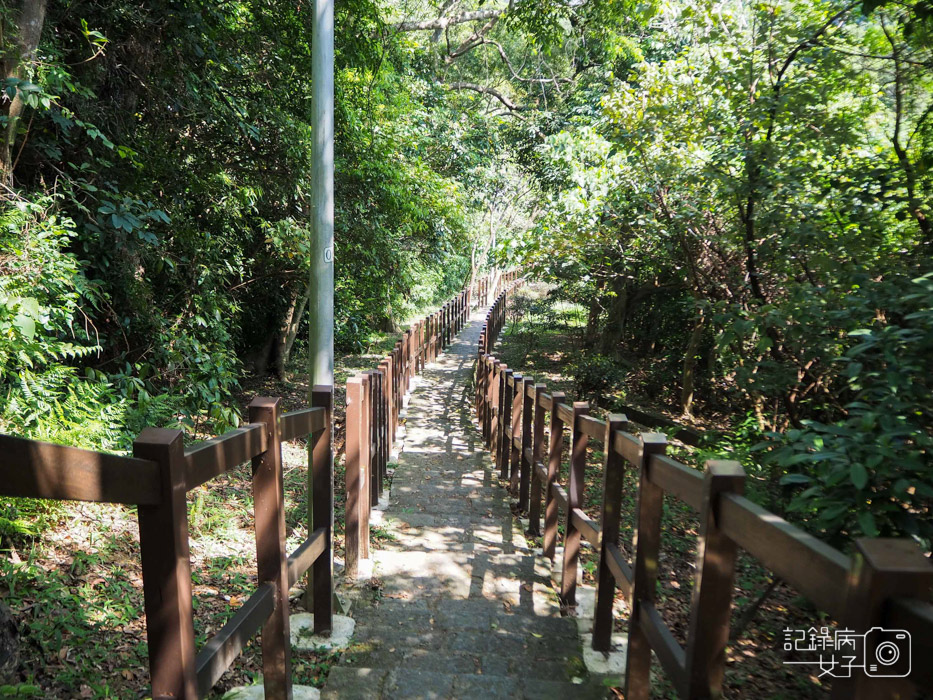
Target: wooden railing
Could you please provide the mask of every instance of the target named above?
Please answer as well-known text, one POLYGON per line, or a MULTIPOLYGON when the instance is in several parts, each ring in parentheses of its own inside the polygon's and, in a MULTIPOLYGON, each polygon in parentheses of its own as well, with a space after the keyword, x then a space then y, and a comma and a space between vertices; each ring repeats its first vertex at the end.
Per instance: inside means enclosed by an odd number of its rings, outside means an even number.
POLYGON ((333 508, 332 451, 333 387, 320 385, 313 390, 310 408, 282 414, 278 398, 255 398, 249 407, 249 424, 185 449, 182 430, 145 428, 135 441, 132 458, 0 435, 0 452, 3 456, 0 496, 131 504, 137 505, 152 698, 192 699, 205 696, 237 656, 248 639, 261 630, 264 689, 267 697, 288 698, 291 686, 288 589, 311 568, 308 590, 316 633, 332 629, 332 520, 333 508), (195 645, 186 492, 251 460, 259 588, 199 652, 195 645), (309 539, 286 557, 284 494, 281 442, 304 436, 312 438, 309 472, 309 539))
POLYGON ((484 307, 489 305, 491 300, 496 299, 500 292, 513 284, 518 277, 518 272, 514 270, 504 271, 493 270, 475 282, 473 298, 477 301, 478 306, 484 307))
POLYGON ((610 415, 606 421, 590 417, 588 402, 568 402, 564 396, 507 367, 490 352, 504 323, 508 292, 502 292, 490 309, 480 342, 476 379, 478 423, 498 469, 528 516, 531 534, 540 535, 542 496, 544 500, 544 554, 554 561, 560 521, 565 526, 561 592, 563 604, 572 610, 576 603, 577 571, 581 540, 586 539, 599 553, 592 648, 602 652, 610 649, 615 591, 619 588, 629 609, 625 696, 629 700, 649 697, 652 650, 682 698, 718 697, 721 692, 729 630, 736 556, 739 547, 832 616, 842 627, 863 634, 876 626, 910 632, 913 663, 909 679, 870 677, 856 668, 851 678, 833 679, 833 697, 891 697, 913 683, 918 688, 933 688, 933 607, 930 603, 933 566, 913 541, 881 538, 857 540, 853 556, 847 556, 744 497, 744 471, 736 461, 707 461, 705 474, 666 456, 667 438, 658 432, 635 435, 625 415, 610 415), (664 495, 675 496, 700 514, 699 543, 686 646, 679 645, 655 605, 664 495), (603 500, 598 523, 582 511, 587 449, 591 440, 600 442, 605 456, 603 466, 603 500), (636 469, 638 481, 633 561, 628 560, 619 545, 624 470, 636 469), (569 478, 566 486, 559 483, 565 431, 569 432, 569 478), (550 425, 545 459, 544 424, 550 425))
POLYGON ((476 300, 481 306, 488 291, 517 280, 517 272, 510 271, 484 277, 455 296, 434 313, 415 322, 396 344, 392 352, 379 362, 378 368, 362 372, 347 379, 346 420, 346 473, 345 550, 347 576, 355 577, 358 573, 360 560, 369 558, 371 511, 384 493, 387 465, 397 438, 400 412, 413 379, 446 348, 465 325, 476 300))

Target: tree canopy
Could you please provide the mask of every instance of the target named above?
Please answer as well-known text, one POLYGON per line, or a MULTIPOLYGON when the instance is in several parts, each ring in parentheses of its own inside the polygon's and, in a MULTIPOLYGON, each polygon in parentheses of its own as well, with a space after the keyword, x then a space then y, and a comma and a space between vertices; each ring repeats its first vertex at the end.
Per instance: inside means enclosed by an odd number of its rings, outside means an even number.
MULTIPOLYGON (((337 4, 336 338, 343 349, 362 349, 371 330, 391 330, 410 313, 445 297, 488 260, 521 265, 588 310, 586 361, 595 366, 642 366, 628 390, 656 396, 685 416, 717 412, 750 429, 755 460, 779 501, 831 536, 904 533, 930 539, 933 309, 931 206, 933 202, 933 5, 920 2, 808 2, 560 0, 348 0, 337 4)), ((0 214, 0 416, 3 429, 63 440, 121 443, 135 426, 177 418, 221 428, 239 419, 228 400, 245 371, 283 371, 306 314, 310 165, 310 3, 265 1, 58 2, 23 0, 2 5, 4 79, 2 171, 5 201, 0 214)))

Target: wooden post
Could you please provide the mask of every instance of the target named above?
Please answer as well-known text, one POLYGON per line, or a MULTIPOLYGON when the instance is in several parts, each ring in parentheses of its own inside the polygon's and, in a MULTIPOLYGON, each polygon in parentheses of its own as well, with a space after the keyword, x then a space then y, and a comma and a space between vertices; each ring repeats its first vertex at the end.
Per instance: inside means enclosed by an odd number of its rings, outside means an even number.
POLYGON ((428 333, 428 350, 429 362, 433 363, 436 358, 436 321, 437 315, 436 312, 429 316, 428 333))
POLYGON ((285 544, 285 514, 283 469, 279 436, 280 398, 257 397, 249 405, 248 414, 250 423, 263 423, 267 449, 252 459, 254 511, 258 577, 259 583, 272 582, 275 586, 274 611, 263 625, 261 634, 264 692, 267 697, 291 698, 291 647, 289 629, 289 588, 285 544))
POLYGON ((563 432, 564 424, 559 416, 558 405, 564 401, 566 395, 562 392, 552 392, 552 408, 550 414, 548 453, 548 480, 545 486, 545 513, 544 554, 553 562, 555 558, 559 511, 559 506, 552 492, 553 484, 557 483, 560 470, 563 442, 563 432))
POLYGON ((579 554, 581 543, 581 534, 574 523, 573 514, 574 509, 582 508, 586 460, 586 452, 589 438, 579 427, 579 417, 589 413, 589 402, 574 402, 572 409, 571 436, 571 455, 568 488, 568 504, 565 522, 564 553, 561 592, 563 604, 569 607, 576 607, 575 595, 576 591, 579 554))
POLYGON ((739 462, 711 460, 707 464, 700 521, 696 579, 692 594, 690 619, 686 651, 686 667, 689 697, 720 697, 725 666, 725 649, 728 642, 736 552, 736 544, 718 528, 720 495, 728 493, 741 495, 744 491, 745 473, 739 462))
POLYGON ((325 408, 325 429, 311 436, 311 461, 308 478, 310 491, 308 525, 310 534, 320 528, 326 528, 325 549, 312 565, 306 589, 306 609, 312 611, 314 618, 314 634, 320 634, 332 630, 333 604, 333 557, 334 507, 333 441, 334 386, 315 385, 311 394, 311 407, 325 408), (308 592, 312 595, 309 601, 308 592))
MULTIPOLYGON (((839 627, 850 629, 859 634, 864 634, 877 627, 884 627, 886 601, 894 597, 913 598, 928 601, 933 583, 933 565, 916 544, 909 539, 875 538, 857 540, 847 583, 845 611, 839 627)), ((915 693, 908 679, 891 677, 874 677, 864 669, 856 668, 851 678, 833 678, 832 695, 833 700, 852 699, 913 697, 915 693)), ((882 635, 876 633, 865 636, 865 664, 879 660, 878 651, 882 635)), ((888 666, 876 665, 876 671, 894 674, 907 672, 902 645, 900 659, 888 666)), ((915 656, 910 661, 914 665, 931 663, 929 658, 922 659, 915 656)), ((884 635, 888 642, 898 645, 903 643, 884 635)))
POLYGON ((649 477, 649 466, 652 456, 664 454, 666 447, 666 436, 656 433, 646 433, 641 436, 641 452, 639 462, 639 485, 636 521, 632 600, 629 624, 629 641, 626 671, 625 696, 627 700, 647 700, 650 696, 650 678, 651 646, 639 621, 640 609, 643 605, 653 606, 656 598, 656 587, 660 546, 660 523, 662 511, 663 492, 661 488, 651 483, 649 477))
POLYGON ((390 386, 390 372, 388 360, 383 360, 378 367, 381 374, 380 380, 381 442, 382 453, 381 458, 383 476, 384 482, 387 477, 387 465, 390 458, 389 413, 388 409, 390 386))
POLYGON ((445 325, 446 315, 445 313, 446 305, 442 305, 438 312, 438 333, 437 350, 438 356, 443 353, 445 345, 445 325))
POLYGON ((400 413, 404 403, 403 398, 408 391, 409 361, 408 350, 409 346, 408 337, 410 331, 406 330, 399 341, 400 363, 400 374, 399 379, 400 383, 399 390, 399 411, 400 413))
POLYGON ((401 362, 400 365, 401 372, 400 373, 399 411, 401 412, 404 404, 404 396, 408 393, 409 387, 409 375, 410 371, 409 366, 410 359, 409 354, 409 332, 407 329, 403 334, 400 343, 401 362))
POLYGON ((447 346, 449 347, 452 343, 455 331, 456 317, 455 301, 451 300, 447 305, 448 313, 448 323, 447 346))
POLYGON ((483 369, 484 357, 480 343, 480 348, 477 353, 477 358, 475 367, 474 384, 475 389, 474 406, 478 425, 482 427, 484 423, 483 414, 483 403, 481 399, 483 394, 485 374, 483 369))
POLYGON ((401 408, 403 403, 403 399, 404 391, 403 387, 404 365, 404 361, 402 349, 402 342, 400 339, 397 343, 397 362, 394 368, 396 384, 394 394, 395 403, 393 408, 394 412, 394 427, 397 435, 401 408))
POLYGON ((361 379, 360 441, 359 453, 360 469, 360 557, 364 559, 370 559, 370 533, 369 523, 372 504, 372 466, 371 433, 372 410, 371 399, 371 376, 369 372, 362 372, 361 379))
POLYGON ((502 389, 500 411, 500 434, 499 451, 497 455, 497 465, 500 471, 500 479, 509 480, 509 465, 511 450, 512 409, 514 388, 513 381, 514 371, 503 365, 502 380, 502 389))
POLYGON ((624 415, 610 414, 607 419, 604 441, 603 500, 600 519, 601 523, 600 552, 597 574, 597 584, 592 646, 595 651, 609 652, 613 625, 613 603, 615 595, 616 583, 607 562, 609 556, 607 548, 610 544, 618 547, 621 518, 621 503, 626 463, 623 457, 614 450, 614 433, 628 429, 628 421, 624 415))
POLYGON ((397 411, 398 402, 399 382, 400 368, 397 349, 393 349, 391 356, 392 364, 391 363, 392 381, 390 411, 390 423, 391 437, 393 449, 396 443, 398 428, 398 409, 397 411))
POLYGON ((383 435, 385 422, 384 407, 383 375, 380 368, 375 371, 373 376, 375 381, 376 388, 375 392, 376 398, 375 410, 376 414, 375 436, 377 473, 379 478, 378 496, 381 497, 384 491, 385 483, 385 474, 386 466, 383 435))
POLYGON ((487 448, 491 447, 492 443, 493 397, 495 378, 495 358, 491 355, 484 355, 483 367, 486 377, 483 381, 483 390, 485 394, 483 397, 483 436, 485 439, 487 448))
POLYGON ((498 454, 498 425, 500 417, 498 412, 499 402, 499 396, 501 385, 501 361, 491 356, 491 371, 489 387, 489 427, 488 444, 495 466, 498 454))
POLYGON ((439 345, 439 349, 442 353, 447 345, 447 335, 448 313, 448 305, 445 303, 440 310, 441 318, 440 322, 441 330, 441 337, 439 345))
POLYGON ((133 443, 133 453, 135 457, 156 462, 161 469, 161 503, 156 506, 138 506, 138 513, 151 688, 152 698, 169 697, 190 700, 197 699, 195 653, 188 531, 183 433, 177 430, 145 428, 133 443))
POLYGON ((395 443, 396 430, 394 406, 395 397, 394 399, 395 368, 394 355, 390 354, 387 358, 386 393, 387 429, 387 453, 390 455, 395 443))
POLYGON ((527 513, 529 505, 530 480, 532 465, 527 454, 532 445, 532 438, 531 429, 534 406, 533 378, 524 376, 521 387, 521 442, 519 450, 519 507, 522 512, 527 513))
POLYGON ((425 331, 426 318, 418 321, 418 334, 417 338, 418 352, 418 372, 423 373, 425 368, 426 362, 425 331))
POLYGON ((509 447, 507 454, 509 465, 509 491, 514 496, 518 496, 520 479, 521 461, 520 447, 516 447, 515 442, 516 438, 520 438, 520 434, 522 423, 522 410, 524 402, 521 393, 524 382, 523 374, 515 373, 513 377, 511 401, 511 415, 509 447))
POLYGON ((422 373, 429 361, 429 350, 428 343, 430 316, 426 316, 421 323, 421 332, 420 341, 421 343, 422 373))
POLYGON ((346 415, 345 484, 346 496, 345 519, 345 564, 347 576, 354 579, 358 572, 358 561, 361 555, 361 494, 364 484, 364 479, 360 456, 363 397, 362 377, 358 375, 348 378, 346 389, 346 415))
POLYGON ((379 368, 372 373, 374 403, 373 408, 374 418, 373 422, 374 450, 374 470, 377 480, 376 499, 374 503, 378 503, 383 491, 383 477, 384 473, 382 436, 383 416, 382 406, 383 402, 382 387, 382 374, 379 368))
POLYGON ((535 465, 542 461, 543 452, 544 426, 545 408, 541 405, 542 395, 546 387, 544 384, 534 384, 534 411, 532 441, 532 453, 529 519, 529 531, 531 535, 536 536, 540 535, 540 527, 542 488, 542 484, 535 465))
POLYGON ((368 446, 369 505, 370 509, 378 503, 381 490, 381 470, 379 464, 378 433, 378 426, 379 418, 377 385, 378 370, 368 370, 363 373, 365 376, 364 383, 366 387, 366 396, 368 429, 366 433, 368 446))

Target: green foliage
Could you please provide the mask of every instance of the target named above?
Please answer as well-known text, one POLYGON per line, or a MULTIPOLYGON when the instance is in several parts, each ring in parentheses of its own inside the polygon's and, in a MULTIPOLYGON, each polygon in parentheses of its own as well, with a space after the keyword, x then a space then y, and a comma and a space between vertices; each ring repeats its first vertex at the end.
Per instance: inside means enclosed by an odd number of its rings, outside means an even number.
POLYGON ((91 334, 83 306, 93 307, 101 301, 95 284, 88 280, 83 265, 67 250, 76 234, 74 221, 49 213, 54 199, 42 198, 35 203, 24 201, 6 203, 0 213, 0 336, 0 381, 12 379, 21 369, 37 369, 54 362, 84 358, 99 350, 91 334))
POLYGON ((910 535, 919 538, 929 548, 933 533, 929 513, 933 498, 933 437, 929 429, 931 421, 929 359, 933 350, 933 274, 912 280, 895 280, 871 284, 854 294, 857 309, 875 312, 847 334, 847 348, 838 361, 847 385, 845 417, 831 422, 805 421, 802 428, 771 436, 781 444, 768 457, 787 472, 781 483, 800 486, 790 503, 790 511, 804 514, 814 525, 833 537, 910 535))
POLYGON ((858 535, 909 534, 929 543, 930 492, 933 482, 929 451, 933 419, 925 404, 931 367, 925 316, 933 184, 931 177, 931 44, 921 38, 930 21, 926 4, 868 3, 864 12, 832 2, 744 3, 716 7, 687 1, 658 9, 646 32, 616 39, 616 72, 575 91, 579 107, 535 149, 530 163, 545 189, 546 205, 533 230, 510 244, 535 271, 560 285, 562 293, 589 309, 588 338, 605 360, 594 359, 593 374, 638 357, 640 390, 682 409, 680 389, 690 373, 694 394, 703 407, 754 418, 756 425, 739 443, 748 464, 758 457, 771 504, 809 522, 814 529, 839 541, 858 535), (749 454, 749 441, 770 432, 769 449, 749 454))
MULTIPOLYGON (((21 96, 26 104, 14 143, 13 188, 0 217, 0 418, 4 429, 89 446, 126 446, 127 431, 141 424, 141 416, 219 433, 240 420, 233 398, 245 370, 265 367, 292 306, 303 296, 309 267, 311 161, 310 6, 285 2, 223 4, 166 0, 142 7, 124 3, 49 6, 37 61, 3 84, 7 97, 21 96)), ((441 101, 422 49, 388 31, 382 6, 359 0, 337 8, 340 31, 337 45, 336 341, 340 348, 362 350, 373 331, 392 330, 406 317, 447 297, 469 277, 474 215, 487 174, 475 178, 476 150, 458 142, 465 129, 441 101)), ((484 120, 469 118, 466 131, 475 143, 484 120)))
POLYGON ((605 399, 615 394, 623 385, 625 378, 625 371, 616 358, 610 357, 592 352, 584 352, 575 355, 570 367, 570 372, 575 384, 575 395, 581 400, 606 403, 605 399))

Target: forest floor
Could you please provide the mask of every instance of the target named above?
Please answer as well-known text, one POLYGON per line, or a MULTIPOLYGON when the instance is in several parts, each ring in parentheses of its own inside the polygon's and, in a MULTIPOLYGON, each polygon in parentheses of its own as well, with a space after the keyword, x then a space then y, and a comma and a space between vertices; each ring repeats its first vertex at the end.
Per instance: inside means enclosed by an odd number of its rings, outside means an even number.
MULTIPOLYGON (((784 629, 799 630, 834 626, 834 621, 780 581, 776 583, 741 634, 728 648, 724 693, 726 697, 797 698, 818 698, 827 696, 831 685, 819 676, 819 666, 792 666, 785 662, 803 660, 784 651, 784 629)), ((548 385, 547 391, 564 391, 569 401, 582 399, 579 377, 573 377, 574 359, 583 349, 586 315, 582 306, 548 301, 543 285, 531 285, 521 291, 494 352, 509 367, 548 385)), ((688 505, 669 497, 664 502, 659 580, 658 607, 679 644, 685 645, 689 621, 689 610, 694 578, 699 522, 696 514, 688 505)), ((737 561, 732 630, 774 582, 772 575, 741 550, 737 561)), ((600 396, 589 395, 592 414, 602 418, 623 398, 625 404, 672 418, 679 418, 666 407, 662 397, 633 393, 614 394, 609 386, 600 396)), ((592 448, 589 452, 584 491, 584 511, 598 522, 602 499, 602 467, 604 452, 592 448)), ((621 543, 630 560, 638 476, 628 469, 624 488, 621 543)), ((689 447, 670 438, 669 455, 698 469, 709 458, 738 458, 733 454, 689 447)), ((584 539, 581 560, 584 582, 594 586, 598 554, 584 539)), ((653 697, 676 697, 674 690, 655 663, 653 697)), ((708 416, 690 426, 723 433, 730 428, 722 416, 708 416)), ((754 500, 761 487, 750 472, 747 493, 754 500)), ((627 631, 627 618, 616 619, 616 632, 627 631)), ((565 462, 559 480, 566 485, 570 470, 565 462)), ((638 387, 637 366, 626 380, 638 387)), ((539 537, 532 546, 541 547, 543 543, 539 537)))
MULTIPOLYGON (((3 543, 11 548, 0 560, 0 600, 12 610, 20 632, 20 659, 18 683, 0 687, 0 697, 83 698, 140 698, 148 696, 148 667, 136 509, 119 505, 37 502, 37 536, 3 543)), ((196 642, 199 647, 228 620, 257 587, 250 465, 246 464, 189 492, 189 522, 196 642)), ((365 354, 337 356, 335 364, 336 397, 335 556, 339 562, 343 555, 343 431, 346 378, 359 370, 375 368, 394 343, 394 337, 378 336, 365 354)), ((298 440, 283 445, 286 500, 287 551, 293 551, 306 537, 306 443, 298 440)), ((301 366, 295 366, 287 382, 270 377, 244 379, 237 401, 243 417, 251 399, 261 395, 282 397, 284 411, 306 406, 307 382, 301 366)), ((260 646, 254 637, 209 697, 219 697, 231 687, 256 683, 261 673, 260 646)), ((334 658, 330 653, 293 652, 294 683, 320 687, 334 658)))

